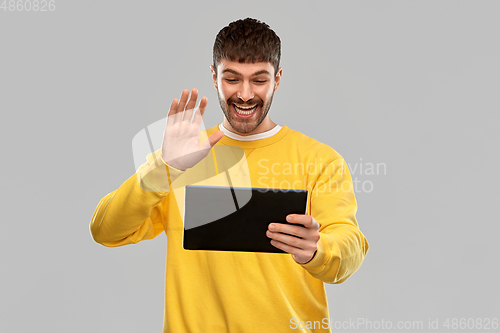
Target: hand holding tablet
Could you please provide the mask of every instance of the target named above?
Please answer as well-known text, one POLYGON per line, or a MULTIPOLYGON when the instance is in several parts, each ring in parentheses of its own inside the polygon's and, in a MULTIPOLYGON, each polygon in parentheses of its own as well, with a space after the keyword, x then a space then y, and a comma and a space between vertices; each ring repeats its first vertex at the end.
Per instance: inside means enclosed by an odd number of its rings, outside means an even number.
POLYGON ((292 254, 294 260, 301 264, 309 262, 314 256, 317 250, 317 244, 320 239, 319 229, 320 225, 311 215, 293 214, 287 216, 286 221, 297 225, 286 225, 278 223, 271 223, 267 232, 267 236, 273 239, 271 242, 272 245, 288 253, 292 254))

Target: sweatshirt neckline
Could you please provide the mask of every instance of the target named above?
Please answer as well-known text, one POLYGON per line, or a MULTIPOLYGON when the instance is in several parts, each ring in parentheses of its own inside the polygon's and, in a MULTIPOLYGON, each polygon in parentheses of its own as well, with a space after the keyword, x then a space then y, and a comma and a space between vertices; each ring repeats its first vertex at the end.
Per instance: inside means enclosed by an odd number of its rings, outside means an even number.
MULTIPOLYGON (((282 125, 280 130, 275 134, 271 136, 266 138, 249 141, 244 141, 236 140, 225 136, 218 142, 225 145, 229 145, 238 146, 242 148, 257 148, 269 145, 274 143, 280 140, 288 134, 290 130, 286 125, 282 125)), ((207 135, 209 136, 214 132, 219 130, 219 124, 207 130, 207 135)))
POLYGON ((240 141, 253 141, 255 140, 267 138, 272 136, 279 132, 279 131, 282 127, 283 126, 277 125, 271 129, 265 132, 250 135, 244 136, 230 131, 226 128, 224 126, 221 122, 218 126, 218 129, 223 132, 224 132, 225 136, 240 141))

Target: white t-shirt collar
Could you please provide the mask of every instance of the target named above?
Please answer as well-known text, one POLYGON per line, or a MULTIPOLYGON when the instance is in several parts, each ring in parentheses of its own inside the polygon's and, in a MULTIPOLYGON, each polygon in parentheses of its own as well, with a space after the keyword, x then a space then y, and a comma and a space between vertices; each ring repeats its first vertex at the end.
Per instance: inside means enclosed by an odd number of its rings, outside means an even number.
POLYGON ((224 127, 222 123, 218 125, 220 130, 225 133, 223 134, 226 136, 232 139, 242 141, 252 141, 262 139, 264 139, 272 136, 279 132, 282 127, 283 126, 277 125, 272 129, 265 132, 249 135, 244 136, 230 131, 224 127))

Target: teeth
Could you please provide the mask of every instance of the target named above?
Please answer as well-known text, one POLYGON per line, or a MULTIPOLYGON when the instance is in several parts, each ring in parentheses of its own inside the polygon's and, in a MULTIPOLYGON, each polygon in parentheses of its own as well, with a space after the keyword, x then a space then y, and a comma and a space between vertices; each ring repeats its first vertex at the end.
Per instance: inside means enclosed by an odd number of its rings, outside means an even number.
POLYGON ((255 105, 251 106, 241 106, 235 105, 240 109, 247 110, 252 109, 256 106, 255 105))
POLYGON ((236 109, 238 113, 246 115, 253 113, 254 109, 255 109, 256 105, 248 107, 242 107, 235 105, 235 109, 236 109))

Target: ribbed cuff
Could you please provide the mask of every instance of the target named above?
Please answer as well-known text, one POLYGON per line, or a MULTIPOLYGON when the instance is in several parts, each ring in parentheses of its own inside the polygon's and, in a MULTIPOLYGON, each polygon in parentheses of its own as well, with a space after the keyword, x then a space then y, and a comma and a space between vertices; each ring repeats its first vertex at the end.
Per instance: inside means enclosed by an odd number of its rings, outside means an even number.
POLYGON ((170 185, 181 175, 186 171, 179 170, 166 164, 162 158, 161 154, 157 150, 155 160, 148 165, 146 164, 142 166, 138 169, 138 177, 142 188, 147 191, 152 192, 170 192, 170 185))
MULTIPOLYGON (((318 242, 318 248, 316 253, 312 260, 306 263, 300 265, 307 270, 312 273, 317 273, 321 272, 321 271, 332 256, 332 251, 329 247, 329 242, 326 234, 320 232, 320 239, 318 242)), ((335 247, 333 252, 340 254, 339 249, 336 243, 334 245, 335 247)))

